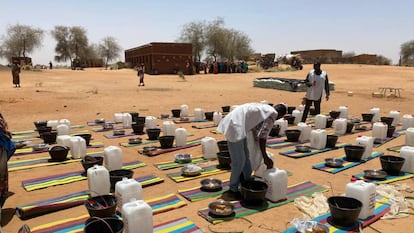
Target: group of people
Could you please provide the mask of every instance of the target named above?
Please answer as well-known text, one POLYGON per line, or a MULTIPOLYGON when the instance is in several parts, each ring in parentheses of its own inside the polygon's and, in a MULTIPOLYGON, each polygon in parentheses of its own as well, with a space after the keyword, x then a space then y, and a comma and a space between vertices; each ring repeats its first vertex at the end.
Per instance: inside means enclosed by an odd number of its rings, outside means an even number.
MULTIPOLYGON (((268 169, 273 168, 274 162, 268 155, 266 151, 266 142, 270 132, 276 120, 282 118, 287 112, 287 106, 284 104, 279 104, 274 107, 264 103, 247 103, 235 107, 219 124, 217 130, 225 135, 228 145, 231 161, 230 188, 228 192, 231 199, 238 199, 242 198, 238 187, 244 182, 248 182, 254 179, 252 173, 264 163, 268 169)), ((305 80, 307 87, 305 106, 301 121, 305 122, 311 105, 314 104, 316 114, 320 114, 320 106, 323 94, 325 93, 326 100, 329 100, 329 85, 328 76, 326 71, 321 70, 321 64, 317 61, 313 67, 314 69, 309 72, 305 80)))

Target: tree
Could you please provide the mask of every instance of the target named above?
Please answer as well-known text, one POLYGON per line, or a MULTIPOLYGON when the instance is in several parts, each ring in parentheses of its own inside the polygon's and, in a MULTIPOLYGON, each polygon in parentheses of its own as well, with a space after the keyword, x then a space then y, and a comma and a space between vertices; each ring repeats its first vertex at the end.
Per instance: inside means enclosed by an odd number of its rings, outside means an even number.
POLYGON ((2 57, 6 57, 10 62, 13 57, 22 57, 26 58, 26 55, 34 51, 34 49, 39 48, 43 39, 43 30, 36 28, 30 26, 17 24, 18 25, 9 26, 7 29, 6 36, 1 46, 2 51, 0 54, 2 57))
POLYGON ((50 31, 52 35, 57 42, 55 49, 56 54, 55 60, 59 62, 69 59, 72 63, 73 59, 77 59, 84 60, 89 58, 88 55, 90 52, 90 48, 88 44, 88 39, 86 35, 86 30, 81 27, 77 26, 70 27, 64 26, 55 26, 54 30, 50 31))
POLYGON ((109 36, 104 38, 103 38, 101 43, 99 45, 99 53, 101 57, 105 59, 105 67, 109 66, 108 65, 108 62, 113 60, 119 57, 120 51, 121 53, 121 48, 117 41, 114 37, 109 36))
POLYGON ((210 23, 206 26, 206 30, 205 39, 207 47, 207 54, 213 57, 215 62, 216 60, 217 62, 218 53, 221 49, 222 45, 221 41, 223 38, 223 30, 222 25, 224 24, 224 20, 221 18, 217 18, 217 19, 210 23))
POLYGON ((412 66, 414 66, 414 40, 412 40, 407 42, 406 42, 401 45, 400 55, 401 57, 401 62, 400 60, 401 65, 412 66))
POLYGON ((204 22, 192 22, 187 24, 183 27, 179 41, 184 42, 191 43, 192 45, 192 54, 194 62, 200 62, 202 53, 205 48, 205 40, 203 32, 204 32, 205 24, 204 22))

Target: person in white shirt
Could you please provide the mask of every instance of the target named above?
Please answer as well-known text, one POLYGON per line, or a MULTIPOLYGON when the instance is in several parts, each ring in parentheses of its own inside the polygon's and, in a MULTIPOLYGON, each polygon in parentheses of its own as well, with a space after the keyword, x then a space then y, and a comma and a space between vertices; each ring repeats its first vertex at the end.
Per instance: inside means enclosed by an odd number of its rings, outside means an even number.
POLYGON ((247 103, 236 107, 220 121, 217 130, 225 135, 227 140, 231 161, 230 189, 228 193, 233 197, 237 199, 241 197, 239 190, 239 186, 242 180, 246 181, 253 180, 252 171, 258 168, 261 162, 264 162, 268 169, 273 168, 273 160, 267 156, 266 149, 266 142, 270 132, 276 120, 282 117, 286 114, 287 109, 285 105, 279 104, 274 107, 264 103, 247 103), (249 152, 248 140, 254 140, 257 147, 260 148, 261 153, 249 152))
POLYGON ((315 62, 313 66, 315 68, 309 72, 307 76, 305 81, 307 88, 305 106, 302 117, 301 122, 306 122, 307 117, 311 105, 314 104, 315 114, 320 114, 320 109, 323 92, 325 92, 325 97, 328 102, 330 94, 328 75, 326 71, 321 70, 321 62, 315 62))

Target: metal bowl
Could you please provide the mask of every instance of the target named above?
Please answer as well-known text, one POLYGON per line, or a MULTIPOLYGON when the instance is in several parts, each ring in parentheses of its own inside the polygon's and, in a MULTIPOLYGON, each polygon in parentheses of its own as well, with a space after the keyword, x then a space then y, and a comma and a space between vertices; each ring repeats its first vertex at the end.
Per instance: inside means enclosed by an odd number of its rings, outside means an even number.
POLYGON ((216 200, 218 201, 211 202, 208 207, 211 214, 218 216, 229 216, 233 214, 234 212, 234 204, 228 201, 222 200, 216 200))
POLYGON ((184 176, 197 176, 201 174, 202 168, 196 165, 190 164, 187 165, 181 169, 183 177, 184 176))
POLYGON ((333 158, 326 158, 325 161, 325 165, 329 167, 338 168, 343 166, 343 162, 345 162, 341 159, 333 158))
POLYGON ((382 170, 364 170, 364 177, 370 179, 384 179, 387 177, 388 173, 382 170))
POLYGON ((212 190, 217 190, 222 188, 222 181, 220 179, 212 178, 207 178, 200 181, 201 187, 201 189, 209 191, 212 190))
POLYGON ((310 233, 329 233, 329 228, 325 225, 321 223, 314 221, 305 221, 298 224, 300 225, 296 227, 299 232, 310 233))
POLYGON ((143 154, 147 155, 151 153, 151 152, 156 150, 157 148, 154 146, 144 146, 143 149, 143 154))
POLYGON ((95 123, 100 124, 101 124, 105 123, 105 119, 103 118, 98 118, 100 119, 95 119, 95 123))
POLYGON ((168 119, 169 118, 169 114, 161 114, 160 117, 162 119, 168 119))
POLYGON ((113 130, 113 134, 114 136, 125 135, 125 130, 121 129, 116 129, 118 130, 113 130))
POLYGON ((142 143, 142 139, 140 138, 129 138, 128 140, 129 144, 138 144, 142 143))
POLYGON ((112 130, 114 127, 114 125, 109 123, 103 123, 102 128, 103 126, 103 130, 112 130))
POLYGON ((309 152, 311 151, 311 147, 310 146, 298 145, 294 148, 296 148, 295 151, 303 153, 309 152))
POLYGON ((26 145, 25 141, 16 141, 14 142, 16 149, 20 149, 25 147, 26 145))
POLYGON ((190 154, 177 154, 174 156, 175 160, 173 160, 177 163, 190 163, 192 160, 192 155, 190 154))
POLYGON ((33 152, 34 151, 46 151, 49 147, 49 145, 44 143, 38 143, 40 144, 36 144, 32 145, 33 152))

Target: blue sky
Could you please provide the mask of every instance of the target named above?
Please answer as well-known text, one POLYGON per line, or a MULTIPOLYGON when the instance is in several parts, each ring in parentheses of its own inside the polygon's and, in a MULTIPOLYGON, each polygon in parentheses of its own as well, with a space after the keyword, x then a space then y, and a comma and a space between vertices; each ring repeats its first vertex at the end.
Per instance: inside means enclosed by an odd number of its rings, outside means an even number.
MULTIPOLYGON (((248 1, 242 0, 211 0, 207 1, 187 0, 119 0, 115 1, 101 0, 24 0, 16 2, 0 0, 0 38, 4 37, 8 26, 18 24, 27 25, 45 30, 44 46, 30 54, 35 64, 46 64, 53 59, 56 42, 51 37, 49 32, 57 25, 70 26, 80 26, 86 29, 90 43, 98 43, 106 36, 114 36, 124 50, 152 42, 173 42, 178 38, 184 25, 191 22, 200 21, 210 22, 220 17, 224 19, 225 27, 243 32, 249 36, 252 48, 259 53, 274 53, 282 55, 294 50, 335 49, 358 54, 365 53, 382 55, 397 63, 401 44, 414 39, 414 1, 406 0, 389 1, 385 0, 349 0, 345 1, 321 0, 308 1, 304 0, 289 1, 267 0, 248 1)), ((5 59, 0 59, 0 63, 5 63, 5 59)))

